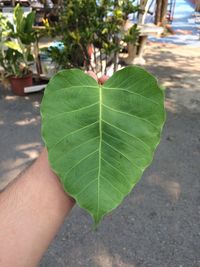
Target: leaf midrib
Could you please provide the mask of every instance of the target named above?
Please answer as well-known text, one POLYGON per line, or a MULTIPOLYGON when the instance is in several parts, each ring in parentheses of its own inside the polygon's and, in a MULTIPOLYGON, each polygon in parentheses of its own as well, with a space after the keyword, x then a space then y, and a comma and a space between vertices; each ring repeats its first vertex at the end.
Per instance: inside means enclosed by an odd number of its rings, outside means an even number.
POLYGON ((99 215, 99 211, 100 199, 99 195, 100 197, 100 183, 101 167, 101 157, 102 141, 102 87, 103 86, 99 85, 99 138, 100 136, 99 143, 99 167, 97 181, 98 185, 97 186, 97 214, 96 219, 98 222, 99 215))

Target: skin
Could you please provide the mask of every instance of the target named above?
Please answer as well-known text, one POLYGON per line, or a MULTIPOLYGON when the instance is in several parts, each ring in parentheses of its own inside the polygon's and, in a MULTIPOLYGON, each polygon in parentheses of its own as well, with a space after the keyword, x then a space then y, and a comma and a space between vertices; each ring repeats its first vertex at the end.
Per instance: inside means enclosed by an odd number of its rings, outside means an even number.
MULTIPOLYGON (((52 241, 62 224, 66 216, 69 214, 75 203, 71 197, 65 193, 61 185, 57 176, 55 175, 50 166, 48 160, 47 150, 43 148, 43 151, 35 162, 23 173, 12 182, 5 190, 0 193, 0 267, 34 267, 38 265, 43 255, 52 241)), ((93 73, 89 73, 94 79, 98 80, 96 75, 93 73)), ((108 77, 103 77, 100 83, 104 82, 108 77)))
POLYGON ((21 175, 0 194, 0 267, 28 267, 37 266, 42 256, 47 249, 63 222, 65 217, 68 215, 74 204, 74 200, 64 192, 58 178, 51 169, 48 162, 46 149, 44 149, 35 163, 21 175))

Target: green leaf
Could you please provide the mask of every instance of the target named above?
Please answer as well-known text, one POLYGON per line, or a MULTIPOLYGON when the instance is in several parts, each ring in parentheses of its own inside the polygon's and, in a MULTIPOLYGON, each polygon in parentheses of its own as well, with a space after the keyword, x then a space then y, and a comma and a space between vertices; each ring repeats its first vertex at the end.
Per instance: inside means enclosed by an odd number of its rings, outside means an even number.
POLYGON ((5 46, 6 46, 10 48, 19 52, 19 53, 23 53, 22 52, 20 45, 15 41, 7 41, 5 42, 5 46))
POLYGON ((94 79, 77 69, 59 71, 50 81, 45 91, 41 106, 42 124, 42 135, 48 150, 49 161, 54 171, 60 178, 64 188, 76 201, 79 205, 90 213, 97 225, 103 216, 118 206, 139 180, 146 167, 151 163, 154 151, 159 142, 161 130, 165 121, 164 100, 163 92, 159 87, 155 78, 144 70, 140 68, 131 66, 116 72, 102 87, 94 79))
POLYGON ((17 32, 20 32, 21 30, 23 19, 23 13, 24 13, 22 8, 18 3, 17 5, 14 9, 14 22, 16 26, 17 32))
POLYGON ((32 62, 30 61, 34 61, 34 56, 31 54, 27 54, 27 61, 32 62))
POLYGON ((25 25, 24 32, 27 33, 32 33, 33 31, 32 27, 33 27, 35 19, 35 11, 30 12, 26 17, 25 20, 25 25))

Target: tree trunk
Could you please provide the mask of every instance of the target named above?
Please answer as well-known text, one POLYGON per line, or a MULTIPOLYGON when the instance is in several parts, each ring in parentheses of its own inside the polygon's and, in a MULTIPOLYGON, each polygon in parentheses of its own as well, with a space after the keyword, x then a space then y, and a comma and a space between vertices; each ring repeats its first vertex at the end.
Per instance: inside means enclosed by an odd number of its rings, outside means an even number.
POLYGON ((168 0, 156 0, 156 4, 155 19, 155 24, 158 25, 163 25, 164 22, 166 18, 167 8, 168 4, 168 0))
POLYGON ((200 12, 200 0, 196 0, 196 4, 195 9, 196 12, 200 12))
POLYGON ((162 25, 165 24, 167 12, 168 2, 168 0, 162 0, 161 16, 161 23, 162 25))
POLYGON ((160 24, 161 20, 161 16, 162 4, 162 0, 156 0, 156 4, 155 19, 155 24, 158 25, 160 24))

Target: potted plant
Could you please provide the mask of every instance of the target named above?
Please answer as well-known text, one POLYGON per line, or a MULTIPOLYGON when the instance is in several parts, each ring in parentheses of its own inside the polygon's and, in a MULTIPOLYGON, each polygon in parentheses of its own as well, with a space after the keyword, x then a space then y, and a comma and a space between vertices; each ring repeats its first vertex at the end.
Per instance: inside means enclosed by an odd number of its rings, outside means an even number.
POLYGON ((0 17, 1 27, 0 32, 1 38, 0 49, 0 63, 3 68, 4 76, 9 79, 13 92, 18 95, 24 95, 24 87, 32 85, 32 74, 30 70, 30 66, 34 59, 32 55, 32 44, 36 41, 36 37, 35 32, 32 28, 35 20, 35 12, 31 12, 26 16, 24 12, 20 5, 17 5, 14 10, 13 24, 6 18, 1 14, 0 17))

